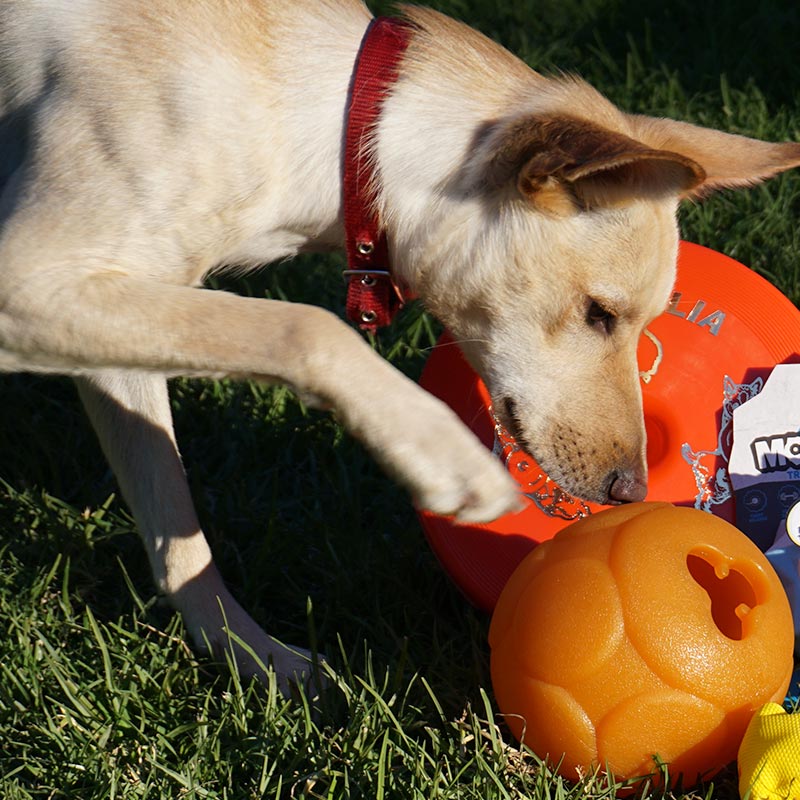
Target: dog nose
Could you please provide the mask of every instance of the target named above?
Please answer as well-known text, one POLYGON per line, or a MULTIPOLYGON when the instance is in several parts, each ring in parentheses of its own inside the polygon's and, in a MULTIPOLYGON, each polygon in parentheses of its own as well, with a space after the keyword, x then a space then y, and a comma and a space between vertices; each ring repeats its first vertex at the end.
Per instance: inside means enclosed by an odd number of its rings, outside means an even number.
POLYGON ((643 476, 636 473, 630 474, 621 474, 615 473, 610 484, 609 491, 609 502, 612 504, 619 504, 644 501, 647 493, 647 487, 646 480, 643 476))

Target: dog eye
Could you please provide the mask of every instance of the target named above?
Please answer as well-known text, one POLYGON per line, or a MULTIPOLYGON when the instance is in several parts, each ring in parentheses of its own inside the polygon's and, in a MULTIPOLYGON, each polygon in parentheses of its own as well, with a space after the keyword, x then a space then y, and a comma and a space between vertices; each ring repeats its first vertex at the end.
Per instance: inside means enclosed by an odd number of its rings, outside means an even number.
POLYGON ((603 306, 598 302, 594 300, 590 300, 586 318, 588 324, 592 327, 602 331, 606 334, 610 334, 613 330, 616 319, 616 315, 611 311, 603 306))

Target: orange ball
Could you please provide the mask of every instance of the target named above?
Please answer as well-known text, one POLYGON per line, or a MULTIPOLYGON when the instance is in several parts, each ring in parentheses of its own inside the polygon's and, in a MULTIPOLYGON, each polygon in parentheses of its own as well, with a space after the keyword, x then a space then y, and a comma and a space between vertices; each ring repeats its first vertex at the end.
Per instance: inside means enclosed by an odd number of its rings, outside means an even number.
POLYGON ((504 588, 492 617, 490 635, 492 680, 497 703, 514 735, 539 756, 550 760, 566 778, 576 779, 598 766, 622 779, 649 774, 655 770, 654 756, 669 764, 670 777, 683 774, 685 787, 733 762, 749 720, 765 702, 783 700, 792 674, 794 635, 791 610, 779 579, 760 550, 732 525, 710 514, 665 503, 644 502, 603 511, 576 522, 536 548, 520 565, 504 588))

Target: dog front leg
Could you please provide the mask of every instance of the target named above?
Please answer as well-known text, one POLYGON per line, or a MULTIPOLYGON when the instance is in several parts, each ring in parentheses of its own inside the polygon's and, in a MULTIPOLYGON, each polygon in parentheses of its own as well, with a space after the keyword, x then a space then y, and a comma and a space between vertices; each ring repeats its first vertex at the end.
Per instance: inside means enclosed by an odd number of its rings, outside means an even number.
POLYGON ((315 307, 141 280, 118 272, 106 271, 54 286, 52 278, 29 282, 24 292, 17 292, 0 311, 0 346, 4 329, 10 344, 23 343, 28 361, 53 370, 77 372, 115 367, 173 375, 244 378, 288 384, 305 397, 334 410, 348 430, 363 441, 384 468, 410 490, 417 505, 441 514, 453 514, 463 521, 488 521, 519 506, 518 485, 449 408, 409 380, 376 354, 361 337, 331 313, 315 307))
MULTIPOLYGON (((417 503, 440 513, 454 513, 466 520, 491 519, 518 506, 517 484, 452 411, 380 358, 355 332, 330 313, 312 306, 251 298, 140 279, 118 271, 106 270, 82 275, 46 272, 17 287, 0 307, 0 347, 15 353, 29 367, 81 376, 81 392, 124 492, 139 521, 158 582, 181 610, 196 641, 208 637, 213 649, 228 646, 222 620, 266 662, 272 661, 285 690, 294 675, 308 669, 303 655, 283 648, 261 631, 230 595, 222 583, 196 519, 173 436, 164 376, 226 377, 285 383, 335 411, 348 429, 361 439, 387 470, 409 488, 417 503)), ((234 649, 243 672, 258 672, 258 665, 234 649)))
POLYGON ((274 666, 281 691, 287 693, 291 681, 302 681, 311 673, 309 653, 288 648, 266 634, 237 603, 225 586, 213 561, 207 542, 198 522, 174 436, 166 380, 160 375, 126 371, 108 371, 76 379, 80 395, 125 498, 133 512, 149 558, 155 581, 179 611, 194 642, 203 650, 208 644, 216 657, 222 657, 231 642, 228 631, 245 641, 257 656, 258 661, 234 642, 232 652, 241 675, 264 677, 261 664, 274 666))

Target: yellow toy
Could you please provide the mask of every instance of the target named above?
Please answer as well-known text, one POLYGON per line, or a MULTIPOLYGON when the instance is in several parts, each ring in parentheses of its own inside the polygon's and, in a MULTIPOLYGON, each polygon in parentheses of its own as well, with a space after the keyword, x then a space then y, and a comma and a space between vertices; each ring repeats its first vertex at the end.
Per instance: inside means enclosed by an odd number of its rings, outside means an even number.
POLYGON ((753 718, 747 728, 738 754, 739 778, 739 791, 743 800, 800 800, 800 713, 788 715, 783 707, 771 701, 763 706, 753 718))

